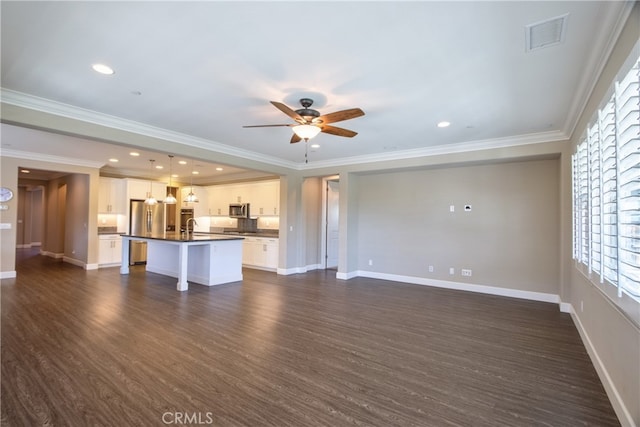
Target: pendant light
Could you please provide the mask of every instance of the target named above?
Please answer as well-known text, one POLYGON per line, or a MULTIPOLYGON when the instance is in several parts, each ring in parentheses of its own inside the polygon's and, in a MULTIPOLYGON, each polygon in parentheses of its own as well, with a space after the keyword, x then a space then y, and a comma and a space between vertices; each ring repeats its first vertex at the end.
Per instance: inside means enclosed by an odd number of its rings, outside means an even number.
MULTIPOLYGON (((152 192, 152 186, 153 182, 150 177, 150 190, 147 197, 144 202, 145 204, 150 206, 155 205, 159 202, 153 197, 152 192)), ((151 170, 151 175, 153 174, 154 164, 155 160, 151 159, 150 158, 151 170)))
POLYGON ((194 172, 193 167, 193 159, 192 161, 191 181, 191 187, 190 192, 185 199, 186 204, 187 203, 192 203, 199 202, 198 198, 197 197, 193 192, 193 176, 194 172))
POLYGON ((166 204, 176 204, 177 200, 175 196, 173 195, 172 190, 172 160, 174 156, 172 155, 168 155, 168 156, 170 160, 170 164, 169 185, 169 193, 165 199, 164 202, 166 204))

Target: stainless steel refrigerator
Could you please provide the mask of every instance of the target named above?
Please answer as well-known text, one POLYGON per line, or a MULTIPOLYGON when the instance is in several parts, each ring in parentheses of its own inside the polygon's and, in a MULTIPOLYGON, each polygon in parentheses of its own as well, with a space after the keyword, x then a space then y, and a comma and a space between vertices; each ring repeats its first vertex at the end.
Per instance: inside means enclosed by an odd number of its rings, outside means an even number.
MULTIPOLYGON (((163 203, 159 202, 155 205, 146 205, 143 200, 130 199, 130 215, 129 234, 142 236, 163 235, 166 229, 165 214, 165 207, 163 203)), ((129 262, 131 265, 136 264, 142 264, 146 263, 147 249, 145 241, 140 241, 130 240, 130 257, 129 262)))

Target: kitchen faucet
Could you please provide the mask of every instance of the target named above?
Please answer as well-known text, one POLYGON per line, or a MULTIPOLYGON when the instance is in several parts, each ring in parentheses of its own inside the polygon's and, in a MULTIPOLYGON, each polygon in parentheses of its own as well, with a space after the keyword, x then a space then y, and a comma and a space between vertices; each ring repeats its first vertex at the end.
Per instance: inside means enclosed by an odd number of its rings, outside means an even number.
POLYGON ((194 220, 196 219, 192 217, 186 220, 186 238, 189 239, 189 221, 193 221, 192 232, 192 237, 193 235, 194 230, 193 226, 198 225, 196 220, 194 220))

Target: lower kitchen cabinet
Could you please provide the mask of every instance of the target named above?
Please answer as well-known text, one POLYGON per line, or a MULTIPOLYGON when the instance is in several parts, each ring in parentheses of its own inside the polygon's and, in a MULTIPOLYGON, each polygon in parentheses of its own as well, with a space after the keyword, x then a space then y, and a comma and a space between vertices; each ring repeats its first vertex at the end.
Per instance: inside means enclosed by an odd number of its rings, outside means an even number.
POLYGON ((243 264, 245 267, 269 270, 275 271, 278 266, 278 256, 279 242, 277 238, 246 237, 243 242, 243 264))
POLYGON ((122 256, 122 240, 120 235, 101 235, 99 238, 99 244, 98 263, 100 267, 114 266, 118 266, 121 264, 122 256))

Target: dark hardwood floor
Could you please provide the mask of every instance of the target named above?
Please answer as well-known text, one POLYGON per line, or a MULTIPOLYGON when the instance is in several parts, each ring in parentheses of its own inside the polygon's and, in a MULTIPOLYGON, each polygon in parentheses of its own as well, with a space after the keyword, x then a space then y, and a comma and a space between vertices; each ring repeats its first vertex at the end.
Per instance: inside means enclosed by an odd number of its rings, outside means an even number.
POLYGON ((89 271, 19 249, 18 278, 1 280, 1 418, 3 426, 151 426, 174 425, 250 426, 607 426, 620 425, 569 315, 559 312, 558 305, 367 279, 336 280, 334 271, 317 271, 291 276, 246 269, 244 281, 210 288, 192 284, 188 292, 177 292, 175 279, 145 272, 143 267, 134 267, 128 276, 120 276, 118 268, 89 271))

